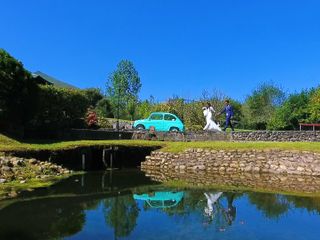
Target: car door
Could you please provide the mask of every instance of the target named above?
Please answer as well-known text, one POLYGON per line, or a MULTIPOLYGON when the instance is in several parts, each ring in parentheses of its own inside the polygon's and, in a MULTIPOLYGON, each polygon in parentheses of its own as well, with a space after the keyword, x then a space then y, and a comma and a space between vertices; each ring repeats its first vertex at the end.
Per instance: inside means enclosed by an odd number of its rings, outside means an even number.
POLYGON ((177 121, 176 117, 170 114, 165 114, 164 117, 164 131, 168 131, 173 127, 177 127, 176 124, 176 119, 177 121))
POLYGON ((149 118, 148 127, 147 126, 148 130, 151 126, 154 126, 156 131, 163 131, 163 114, 159 113, 155 113, 151 114, 149 118))

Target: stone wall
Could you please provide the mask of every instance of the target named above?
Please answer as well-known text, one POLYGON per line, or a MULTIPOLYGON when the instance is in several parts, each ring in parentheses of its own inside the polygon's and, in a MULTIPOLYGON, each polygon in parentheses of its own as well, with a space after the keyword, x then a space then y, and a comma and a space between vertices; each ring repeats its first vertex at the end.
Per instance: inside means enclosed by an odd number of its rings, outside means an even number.
POLYGON ((289 191, 320 192, 320 153, 316 153, 304 151, 256 150, 218 150, 190 149, 178 154, 162 152, 152 152, 151 156, 146 157, 146 161, 141 163, 141 169, 147 173, 152 179, 157 181, 180 180, 197 185, 211 185, 238 186, 263 189, 267 188, 280 191, 289 191))
MULTIPOLYGON (((184 133, 178 132, 156 132, 155 135, 156 135, 155 139, 166 141, 266 141, 289 142, 320 142, 320 131, 257 131, 253 131, 239 132, 229 133, 210 131, 188 131, 184 133)), ((150 139, 148 132, 144 130, 145 131, 134 131, 132 139, 150 139)))
POLYGON ((249 132, 234 132, 232 135, 232 139, 235 141, 268 141, 289 142, 319 142, 320 140, 320 131, 253 131, 249 132))
POLYGON ((266 173, 285 174, 310 175, 315 176, 320 176, 320 153, 316 153, 305 151, 264 150, 219 150, 197 149, 190 149, 178 154, 157 151, 152 153, 151 156, 146 157, 146 161, 141 164, 142 169, 153 168, 176 170, 186 170, 216 172, 224 173, 241 172, 266 173))
MULTIPOLYGON (((224 132, 208 131, 188 131, 184 133, 182 132, 155 132, 154 140, 167 141, 228 141, 232 139, 230 134, 222 133, 224 132)), ((152 137, 147 130, 140 130, 138 131, 134 131, 132 138, 133 139, 151 139, 152 137)))

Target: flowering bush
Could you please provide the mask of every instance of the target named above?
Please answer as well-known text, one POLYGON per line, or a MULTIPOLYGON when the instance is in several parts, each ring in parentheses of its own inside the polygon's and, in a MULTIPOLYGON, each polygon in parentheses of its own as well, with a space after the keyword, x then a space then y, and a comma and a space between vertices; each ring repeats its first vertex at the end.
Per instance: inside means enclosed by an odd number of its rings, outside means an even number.
POLYGON ((89 128, 96 128, 98 125, 98 120, 96 112, 91 109, 88 109, 86 116, 86 122, 89 128))

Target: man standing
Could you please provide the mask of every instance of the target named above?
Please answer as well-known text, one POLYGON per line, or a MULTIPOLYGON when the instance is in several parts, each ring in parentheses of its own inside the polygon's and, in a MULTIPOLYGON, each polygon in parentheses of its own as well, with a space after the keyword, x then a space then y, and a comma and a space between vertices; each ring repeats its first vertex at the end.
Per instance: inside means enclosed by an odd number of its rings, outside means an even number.
POLYGON ((232 126, 231 120, 234 115, 233 108, 230 104, 230 101, 229 100, 225 100, 225 103, 224 101, 225 106, 223 110, 221 111, 219 115, 223 114, 224 112, 226 115, 226 119, 225 126, 223 130, 224 131, 228 128, 229 124, 232 130, 232 132, 234 131, 233 124, 232 126))

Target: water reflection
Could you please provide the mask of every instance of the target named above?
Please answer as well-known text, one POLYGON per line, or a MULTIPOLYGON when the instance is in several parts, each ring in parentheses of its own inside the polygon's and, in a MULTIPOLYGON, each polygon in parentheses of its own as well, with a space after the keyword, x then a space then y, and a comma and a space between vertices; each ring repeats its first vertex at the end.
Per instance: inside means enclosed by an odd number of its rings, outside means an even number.
POLYGON ((0 239, 129 239, 276 239, 318 239, 320 219, 320 197, 301 197, 285 195, 248 192, 226 192, 210 190, 169 189, 151 181, 140 172, 131 171, 100 174, 96 173, 73 177, 53 187, 33 192, 25 192, 16 200, 0 201, 0 239))
POLYGON ((184 192, 164 192, 156 191, 156 192, 140 194, 134 194, 133 197, 136 200, 140 200, 144 201, 152 208, 168 208, 176 206, 182 199, 184 195, 184 192))

